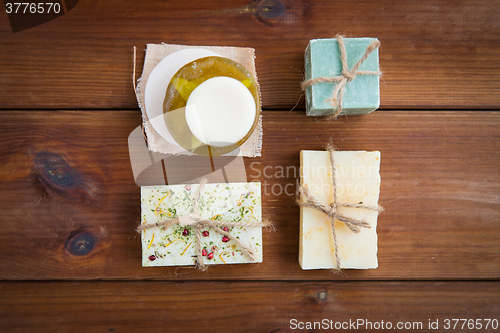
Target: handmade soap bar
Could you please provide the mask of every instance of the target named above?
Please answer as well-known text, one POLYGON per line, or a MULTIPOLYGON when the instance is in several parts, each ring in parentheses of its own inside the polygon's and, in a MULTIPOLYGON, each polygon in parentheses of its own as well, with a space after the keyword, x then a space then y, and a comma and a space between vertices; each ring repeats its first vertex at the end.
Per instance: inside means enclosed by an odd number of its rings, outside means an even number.
MULTIPOLYGON (((379 171, 380 163, 380 155, 378 151, 373 152, 359 151, 333 152, 337 190, 337 203, 351 203, 377 207, 379 195, 380 179, 379 171)), ((371 228, 360 228, 360 233, 355 233, 339 220, 335 220, 335 225, 341 268, 353 268, 364 269, 377 267, 377 238, 376 229, 378 212, 359 208, 352 208, 340 207, 339 212, 344 216, 368 222, 371 228)), ((321 269, 336 268, 335 249, 330 218, 324 213, 316 209, 301 206, 299 263, 302 269, 321 269)), ((306 186, 310 194, 320 202, 326 205, 333 204, 332 172, 329 151, 301 151, 301 186, 306 186)))
MULTIPOLYGON (((261 221, 261 184, 256 182, 249 183, 206 184, 202 192, 198 207, 201 218, 219 221, 261 221)), ((165 230, 159 227, 141 231, 142 247, 142 267, 159 266, 194 265, 196 260, 195 231, 192 227, 177 224, 165 230)), ((192 212, 193 198, 198 188, 198 184, 191 185, 155 186, 141 187, 141 224, 156 223, 185 215, 192 212)), ((202 244, 204 264, 220 264, 247 263, 251 262, 250 258, 232 241, 209 228, 202 230, 202 244)), ((262 227, 230 227, 226 229, 241 242, 254 249, 257 258, 254 262, 262 262, 262 227)))
MULTIPOLYGON (((315 39, 310 41, 305 52, 305 80, 322 77, 334 77, 342 75, 343 66, 341 60, 339 45, 337 39, 315 39)), ((346 83, 342 105, 342 114, 352 115, 369 113, 377 109, 380 105, 379 76, 375 75, 357 75, 353 80, 346 83)), ((306 113, 310 116, 330 115, 336 111, 337 107, 333 108, 327 99, 331 98, 338 82, 326 82, 311 85, 306 88, 306 113)), ((349 70, 362 58, 371 42, 378 40, 373 38, 344 38, 347 62, 347 66, 349 70)), ((375 49, 359 67, 358 71, 379 71, 379 62, 378 49, 375 49)))
POLYGON ((212 146, 223 147, 234 144, 242 140, 248 135, 254 124, 256 119, 256 104, 251 92, 244 84, 237 80, 229 77, 221 76, 208 79, 195 88, 188 98, 185 109, 185 115, 188 126, 195 137, 201 142, 212 146))

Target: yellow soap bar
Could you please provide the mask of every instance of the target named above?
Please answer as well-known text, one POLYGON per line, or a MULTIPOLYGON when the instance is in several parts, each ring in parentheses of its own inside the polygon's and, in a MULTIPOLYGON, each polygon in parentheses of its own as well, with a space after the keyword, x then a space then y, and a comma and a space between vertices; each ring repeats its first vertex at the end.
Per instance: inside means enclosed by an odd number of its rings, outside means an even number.
MULTIPOLYGON (((349 203, 377 207, 379 198, 380 180, 380 152, 354 151, 337 151, 333 153, 337 190, 337 203, 349 203)), ((378 267, 377 252, 377 235, 376 231, 378 212, 359 208, 344 208, 339 208, 339 213, 348 217, 368 222, 371 228, 361 228, 360 232, 356 233, 351 230, 343 223, 336 219, 335 224, 341 268, 365 269, 378 267)), ((326 214, 313 208, 301 207, 300 236, 299 263, 303 270, 316 269, 336 269, 335 249, 332 231, 331 220, 326 214)), ((300 157, 301 163, 301 186, 307 186, 310 194, 320 202, 328 205, 333 202, 333 187, 330 155, 329 151, 301 151, 300 157)))

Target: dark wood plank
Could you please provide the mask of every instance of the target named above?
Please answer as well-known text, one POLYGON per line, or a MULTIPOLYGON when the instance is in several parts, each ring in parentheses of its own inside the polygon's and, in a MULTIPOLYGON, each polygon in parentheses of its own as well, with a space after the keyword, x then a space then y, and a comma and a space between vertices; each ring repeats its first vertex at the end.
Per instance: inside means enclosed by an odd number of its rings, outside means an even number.
POLYGON ((264 137, 263 158, 246 159, 248 179, 263 182, 263 212, 274 221, 278 231, 264 234, 264 262, 259 265, 235 265, 212 267, 204 273, 188 268, 142 268, 140 237, 134 230, 140 219, 140 191, 133 178, 128 152, 127 137, 140 123, 140 113, 136 111, 83 111, 77 112, 13 111, 0 113, 0 202, 2 231, 0 235, 0 279, 14 280, 21 279, 144 279, 185 280, 196 279, 227 280, 250 279, 254 280, 447 279, 498 279, 500 275, 500 175, 497 170, 500 163, 500 112, 433 111, 429 112, 379 111, 367 116, 343 118, 331 123, 319 122, 301 112, 264 112, 264 137), (330 139, 341 150, 381 150, 381 204, 387 209, 379 218, 379 268, 375 270, 347 271, 347 276, 336 276, 327 271, 302 271, 297 263, 298 252, 299 209, 295 205, 292 193, 301 149, 321 149, 330 139))
MULTIPOLYGON (((255 47, 257 56, 256 65, 262 90, 264 108, 291 109, 302 95, 298 85, 302 78, 304 49, 310 39, 332 37, 338 33, 360 37, 369 36, 381 39, 380 61, 384 74, 381 86, 381 108, 484 109, 497 109, 500 104, 500 34, 500 2, 467 0, 453 1, 358 1, 334 2, 330 1, 252 0, 196 2, 155 0, 143 2, 118 0, 98 1, 81 0, 73 9, 63 16, 40 26, 12 34, 6 15, 0 22, 0 74, 1 108, 127 109, 137 107, 132 87, 132 49, 135 44, 139 48, 138 65, 140 74, 146 44, 163 42, 192 45, 225 45, 255 47)), ((297 107, 304 107, 302 98, 297 107)))
MULTIPOLYGON (((459 329, 446 330, 446 319, 468 319, 464 331, 496 332, 498 328, 500 297, 500 284, 496 282, 356 282, 345 283, 325 282, 230 282, 104 282, 0 283, 0 327, 9 332, 33 331, 42 332, 62 331, 111 332, 135 332, 139 331, 158 332, 290 332, 318 321, 322 326, 316 326, 316 331, 338 325, 366 332, 385 331, 391 326, 395 331, 399 325, 407 325, 407 331, 432 332, 463 331, 459 329), (474 329, 481 322, 482 329, 471 330, 466 327, 470 323, 474 329), (429 329, 429 322, 438 324, 438 330, 429 329), (487 322, 483 319, 494 319, 485 330, 487 322)), ((451 329, 455 323, 451 321, 451 329)))

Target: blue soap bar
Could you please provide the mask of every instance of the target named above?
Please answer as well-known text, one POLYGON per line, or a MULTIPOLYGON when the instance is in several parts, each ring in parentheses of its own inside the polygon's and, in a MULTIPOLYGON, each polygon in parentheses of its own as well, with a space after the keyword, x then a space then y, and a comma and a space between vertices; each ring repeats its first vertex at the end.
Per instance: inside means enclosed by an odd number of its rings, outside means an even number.
MULTIPOLYGON (((333 77, 342 75, 342 66, 341 55, 338 42, 336 38, 330 39, 315 39, 310 41, 305 51, 305 80, 321 77, 333 77)), ((379 75, 357 75, 353 80, 346 83, 343 98, 341 114, 353 115, 360 114, 367 114, 377 109, 380 105, 379 75)), ((338 108, 331 105, 327 99, 331 98, 338 82, 323 82, 306 87, 306 112, 308 116, 332 115, 338 108)), ((364 55, 368 46, 377 38, 344 38, 348 70, 350 71, 354 66, 364 55)), ((379 71, 379 56, 377 47, 359 67, 358 71, 379 71)))

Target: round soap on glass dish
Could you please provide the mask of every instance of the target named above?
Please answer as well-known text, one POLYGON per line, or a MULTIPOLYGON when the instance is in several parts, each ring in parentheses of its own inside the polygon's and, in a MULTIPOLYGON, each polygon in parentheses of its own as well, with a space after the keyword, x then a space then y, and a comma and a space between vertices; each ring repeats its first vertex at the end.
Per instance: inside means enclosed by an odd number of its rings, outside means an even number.
POLYGON ((207 156, 219 156, 233 151, 239 147, 250 137, 257 126, 259 121, 261 105, 258 85, 252 75, 242 65, 227 58, 216 56, 208 56, 190 62, 178 70, 171 80, 166 92, 163 107, 165 122, 169 132, 177 143, 185 149, 194 153, 207 156))

